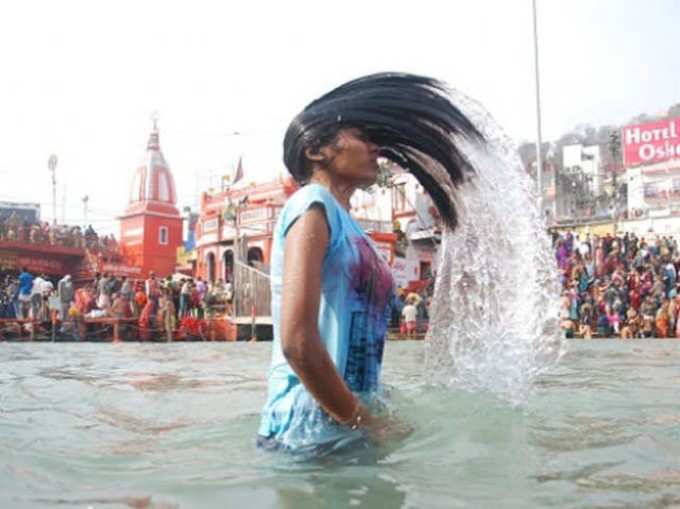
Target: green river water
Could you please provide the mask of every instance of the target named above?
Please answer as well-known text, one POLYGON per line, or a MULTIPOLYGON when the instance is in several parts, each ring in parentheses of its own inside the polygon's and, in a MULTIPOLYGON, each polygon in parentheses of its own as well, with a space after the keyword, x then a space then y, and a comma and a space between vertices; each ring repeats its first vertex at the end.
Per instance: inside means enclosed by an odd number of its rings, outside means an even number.
POLYGON ((0 343, 0 508, 306 508, 532 508, 536 507, 589 508, 680 507, 680 340, 625 341, 573 341, 560 364, 537 381, 533 394, 523 408, 514 408, 491 396, 429 386, 424 383, 422 342, 392 342, 387 345, 383 380, 392 388, 392 403, 416 430, 405 442, 371 453, 302 463, 255 449, 254 438, 266 387, 265 378, 271 343, 115 344, 0 343))

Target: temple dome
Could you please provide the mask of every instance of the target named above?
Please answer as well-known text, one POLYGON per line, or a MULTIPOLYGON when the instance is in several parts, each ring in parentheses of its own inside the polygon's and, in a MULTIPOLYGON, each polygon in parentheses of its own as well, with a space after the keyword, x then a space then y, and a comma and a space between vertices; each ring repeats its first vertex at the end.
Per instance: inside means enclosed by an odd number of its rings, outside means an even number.
POLYGON ((144 159, 136 171, 131 185, 129 205, 133 205, 139 202, 157 202, 169 204, 174 206, 177 202, 176 190, 174 179, 160 148, 158 127, 154 121, 154 127, 150 134, 144 159))

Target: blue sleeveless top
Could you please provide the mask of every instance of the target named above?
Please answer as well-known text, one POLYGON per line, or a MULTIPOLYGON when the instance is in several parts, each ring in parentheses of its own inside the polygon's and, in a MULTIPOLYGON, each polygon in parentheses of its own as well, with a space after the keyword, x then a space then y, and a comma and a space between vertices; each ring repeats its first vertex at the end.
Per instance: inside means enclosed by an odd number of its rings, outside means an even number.
POLYGON ((281 349, 280 310, 285 236, 295 221, 313 205, 322 205, 330 231, 329 243, 323 262, 318 324, 320 337, 341 376, 349 388, 367 403, 378 389, 384 345, 393 291, 393 281, 389 266, 360 226, 324 187, 317 184, 309 184, 300 189, 287 201, 280 215, 274 232, 271 267, 272 312, 274 337, 271 366, 268 377, 268 397, 262 413, 258 434, 287 449, 294 451, 357 438, 358 433, 338 424, 323 411, 302 384, 285 359, 281 349))

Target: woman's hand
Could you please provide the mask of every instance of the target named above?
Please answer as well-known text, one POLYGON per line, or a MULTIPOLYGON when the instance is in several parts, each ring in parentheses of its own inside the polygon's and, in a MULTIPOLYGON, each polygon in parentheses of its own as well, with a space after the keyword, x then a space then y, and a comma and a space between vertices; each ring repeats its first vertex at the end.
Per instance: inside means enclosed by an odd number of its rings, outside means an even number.
POLYGON ((374 416, 362 405, 362 409, 360 413, 361 417, 359 428, 364 431, 370 441, 378 445, 384 444, 388 442, 401 440, 407 437, 413 432, 413 428, 406 422, 391 416, 374 416))

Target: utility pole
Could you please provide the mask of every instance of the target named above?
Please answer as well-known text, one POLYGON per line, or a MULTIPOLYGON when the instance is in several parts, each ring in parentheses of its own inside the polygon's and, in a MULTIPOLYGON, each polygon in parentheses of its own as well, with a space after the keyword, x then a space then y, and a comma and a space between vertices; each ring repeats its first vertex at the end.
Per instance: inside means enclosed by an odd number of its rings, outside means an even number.
POLYGON ((609 148, 612 158, 612 179, 614 208, 613 213, 614 217, 615 233, 617 228, 619 199, 618 185, 617 178, 621 144, 620 139, 620 132, 616 130, 610 134, 609 148))
POLYGON ((89 197, 90 196, 86 195, 82 197, 83 207, 83 212, 84 222, 83 231, 87 228, 88 224, 88 207, 89 197))
POLYGON ((233 244, 234 252, 234 262, 233 267, 234 269, 232 277, 233 301, 234 317, 238 316, 237 312, 238 308, 237 296, 239 291, 241 290, 241 280, 238 276, 241 270, 240 263, 241 258, 240 253, 241 248, 240 243, 239 218, 239 212, 240 204, 237 204, 234 210, 233 220, 234 224, 234 233, 235 235, 233 244))
POLYGON ((56 187, 56 168, 58 160, 57 156, 54 154, 50 154, 48 161, 48 168, 51 173, 52 190, 53 220, 53 225, 57 225, 57 210, 56 187))
POLYGON ((66 224, 66 208, 67 190, 67 186, 66 179, 64 179, 62 189, 61 212, 61 222, 62 224, 66 224))
POLYGON ((532 0, 533 24, 534 46, 535 82, 537 132, 536 147, 537 182, 539 211, 543 220, 543 197, 542 174, 542 157, 541 153, 542 137, 541 107, 540 90, 539 63, 538 35, 537 20, 536 0, 532 0))
POLYGON ((240 203, 237 201, 235 205, 229 197, 229 203, 222 216, 225 221, 227 221, 233 225, 233 239, 232 243, 233 255, 233 263, 231 279, 233 291, 232 304, 234 312, 234 316, 236 316, 237 309, 238 293, 240 281, 238 276, 240 269, 239 263, 241 258, 240 253, 240 248, 239 215, 240 203))
POLYGON ((620 158, 620 135, 619 131, 613 131, 610 135, 610 139, 609 148, 612 158, 612 182, 614 189, 614 193, 615 197, 618 193, 617 182, 617 177, 618 169, 620 158))

